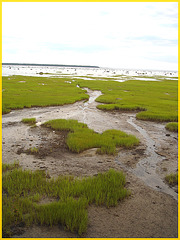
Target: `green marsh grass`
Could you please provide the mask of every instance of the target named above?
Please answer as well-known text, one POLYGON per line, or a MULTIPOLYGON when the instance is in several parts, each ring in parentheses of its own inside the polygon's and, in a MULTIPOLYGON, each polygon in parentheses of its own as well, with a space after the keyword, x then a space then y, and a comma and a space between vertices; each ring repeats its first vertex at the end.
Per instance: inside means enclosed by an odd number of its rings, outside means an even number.
POLYGON ((39 149, 35 147, 31 148, 29 150, 30 153, 35 154, 39 152, 39 149))
POLYGON ((26 107, 41 106, 52 106, 70 104, 82 100, 87 100, 89 97, 84 89, 80 89, 83 87, 87 87, 93 90, 100 90, 103 94, 96 101, 104 104, 97 107, 102 110, 112 111, 141 111, 136 115, 137 119, 155 121, 177 122, 178 118, 177 105, 177 100, 178 80, 165 80, 160 76, 156 77, 158 81, 129 80, 124 82, 113 81, 108 78, 102 78, 99 80, 95 78, 91 81, 82 79, 77 80, 72 77, 60 78, 37 77, 19 76, 2 77, 2 85, 4 90, 2 93, 2 112, 7 113, 11 111, 11 109, 18 109, 26 107), (81 88, 76 88, 78 84, 81 88))
POLYGON ((87 87, 93 90, 100 90, 103 94, 96 99, 97 102, 104 103, 96 107, 101 110, 112 111, 139 111, 136 116, 137 119, 154 121, 161 122, 165 121, 170 122, 178 122, 178 94, 178 81, 174 80, 150 81, 144 81, 132 80, 123 82, 109 81, 96 81, 76 80, 78 85, 81 87, 87 87))
POLYGON ((30 125, 34 125, 36 122, 36 118, 25 118, 21 120, 22 122, 30 125))
POLYGON ((20 162, 16 161, 12 164, 2 164, 2 172, 6 172, 6 171, 14 169, 19 167, 19 163, 20 162))
POLYGON ((79 153, 85 150, 92 148, 99 148, 97 152, 101 154, 115 154, 116 152, 116 147, 119 147, 130 148, 139 144, 139 141, 135 136, 127 134, 119 130, 108 130, 104 132, 101 134, 95 132, 91 129, 88 128, 86 124, 80 123, 76 120, 71 120, 58 119, 54 120, 51 120, 45 123, 44 122, 44 126, 51 128, 55 130, 64 130, 69 131, 68 135, 67 136, 66 143, 69 149, 73 152, 79 153))
POLYGON ((67 78, 55 78, 41 77, 19 76, 9 76, 7 77, 2 77, 2 83, 3 89, 5 89, 2 93, 2 114, 7 113, 11 111, 11 109, 18 109, 34 107, 39 106, 45 107, 46 106, 54 106, 74 103, 77 101, 89 99, 89 97, 86 93, 86 91, 76 87, 76 85, 73 81, 71 84, 67 82, 67 78))
POLYGON ((172 173, 168 175, 165 177, 166 182, 171 186, 174 186, 178 184, 178 173, 172 173))
MULTIPOLYGON (((21 223, 25 224, 26 226, 30 226, 33 224, 37 224, 51 226, 59 224, 63 225, 68 230, 72 232, 77 232, 81 235, 86 232, 88 220, 87 209, 90 204, 96 204, 97 206, 104 205, 108 207, 116 206, 119 201, 129 196, 130 192, 125 188, 126 180, 123 172, 119 172, 112 169, 104 173, 100 173, 96 176, 92 177, 76 178, 72 176, 60 176, 56 179, 47 179, 45 171, 36 171, 34 172, 20 169, 13 169, 14 165, 10 170, 3 173, 2 183, 3 195, 2 203, 3 207, 2 215, 3 235, 5 237, 10 237, 12 233, 11 228, 21 223), (41 201, 44 197, 54 199, 53 202, 42 204, 41 201)), ((8 168, 3 164, 6 169, 8 168)))
POLYGON ((169 122, 171 123, 167 123, 165 127, 166 129, 172 132, 178 132, 178 123, 176 122, 169 122))

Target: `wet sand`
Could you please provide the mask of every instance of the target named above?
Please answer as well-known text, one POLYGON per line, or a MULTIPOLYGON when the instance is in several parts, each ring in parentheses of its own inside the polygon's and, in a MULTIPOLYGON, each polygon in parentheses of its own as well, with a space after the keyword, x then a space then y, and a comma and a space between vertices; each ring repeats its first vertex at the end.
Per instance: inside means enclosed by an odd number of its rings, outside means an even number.
MULTIPOLYGON (((13 163, 16 159, 24 169, 42 169, 47 170, 51 177, 55 177, 60 174, 71 174, 77 176, 91 176, 95 175, 99 172, 104 172, 111 168, 124 171, 126 175, 127 181, 126 187, 131 190, 132 195, 114 208, 110 208, 91 206, 88 209, 89 222, 87 232, 83 237, 87 238, 90 237, 114 237, 118 238, 125 237, 177 237, 177 189, 170 189, 164 181, 165 175, 177 171, 177 134, 168 132, 165 128, 165 123, 158 123, 136 120, 135 113, 105 112, 97 109, 95 100, 102 92, 87 90, 90 97, 88 102, 78 102, 74 104, 56 107, 38 108, 26 109, 14 111, 3 116, 3 163, 13 163), (59 119, 57 118, 70 119, 76 119, 87 124, 89 128, 91 128, 100 133, 108 129, 118 129, 137 136, 141 142, 139 146, 130 150, 118 149, 118 155, 114 156, 100 155, 96 154, 96 149, 91 149, 79 154, 75 154, 68 151, 65 143, 66 133, 61 133, 44 128, 41 124, 51 119, 59 119), (21 119, 35 117, 37 120, 37 127, 33 128, 22 123, 21 119), (26 151, 31 147, 36 147, 40 150, 38 154, 30 154, 26 151)), ((34 226, 29 229, 24 228, 13 236, 18 238, 29 237, 40 237, 44 238, 53 237, 59 238, 66 237, 78 237, 77 234, 66 232, 63 228, 58 226, 52 228, 44 227, 34 226)))

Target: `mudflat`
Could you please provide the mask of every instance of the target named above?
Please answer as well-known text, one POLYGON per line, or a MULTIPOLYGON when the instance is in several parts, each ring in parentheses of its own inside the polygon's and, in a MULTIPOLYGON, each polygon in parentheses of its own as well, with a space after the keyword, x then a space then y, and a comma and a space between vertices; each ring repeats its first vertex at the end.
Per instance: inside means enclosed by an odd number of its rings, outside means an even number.
MULTIPOLYGON (((168 174, 177 171, 177 133, 171 133, 165 129, 166 122, 157 123, 135 119, 136 113, 118 112, 117 111, 105 112, 97 109, 95 99, 102 93, 99 91, 94 91, 87 89, 90 99, 85 103, 81 101, 73 104, 55 107, 36 108, 17 110, 3 116, 3 163, 13 163, 16 159, 24 169, 29 169, 33 170, 42 169, 48 171, 50 177, 55 177, 59 175, 92 176, 97 175, 97 173, 106 171, 112 168, 125 171, 126 177, 126 188, 131 189, 131 196, 119 203, 118 206, 109 208, 92 205, 88 207, 88 219, 89 219, 87 231, 82 237, 87 238, 92 238, 114 237, 118 238, 127 237, 154 237, 158 238, 169 237, 178 237, 177 188, 169 188, 163 178, 168 174), (122 130, 129 134, 133 134, 140 139, 140 145, 129 150, 119 148, 116 156, 96 154, 96 149, 90 149, 78 154, 69 152, 65 142, 67 132, 53 131, 42 126, 43 123, 49 120, 58 118, 67 119, 75 119, 88 125, 88 127, 100 133, 108 129, 115 129, 122 130), (21 120, 28 117, 35 117, 37 121, 37 127, 33 128, 22 123, 21 120), (30 153, 26 150, 30 148, 38 148, 38 153, 30 153), (156 158, 155 164, 151 164, 150 160, 156 158), (142 167, 142 171, 138 170, 142 167)), ((79 236, 75 233, 71 233, 67 231, 61 226, 48 227, 35 225, 29 228, 21 226, 16 226, 13 237, 18 238, 49 238, 54 237, 59 238, 66 237, 73 238, 79 236)))

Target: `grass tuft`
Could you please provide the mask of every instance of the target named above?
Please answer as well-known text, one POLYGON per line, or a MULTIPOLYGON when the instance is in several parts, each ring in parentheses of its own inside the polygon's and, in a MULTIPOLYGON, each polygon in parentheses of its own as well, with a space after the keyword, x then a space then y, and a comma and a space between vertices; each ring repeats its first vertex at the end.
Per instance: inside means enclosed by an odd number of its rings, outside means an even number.
POLYGON ((108 104, 104 105, 98 105, 97 108, 101 110, 111 111, 114 110, 123 111, 121 112, 128 111, 146 111, 146 109, 135 105, 125 105, 111 104, 108 104))
POLYGON ((27 151, 30 152, 32 154, 37 154, 39 151, 39 149, 35 147, 31 148, 27 151))
POLYGON ((12 170, 19 167, 19 163, 20 162, 16 161, 12 164, 2 164, 2 172, 5 172, 9 170, 12 170))
POLYGON ((34 125, 36 123, 36 119, 34 118, 24 118, 24 120, 23 118, 21 122, 31 125, 34 125))
POLYGON ((127 134, 121 131, 117 130, 108 130, 104 132, 101 134, 99 134, 88 128, 86 124, 80 123, 76 120, 70 120, 59 119, 55 120, 51 120, 45 123, 44 122, 44 126, 51 128, 55 130, 64 130, 69 131, 66 141, 68 147, 70 151, 78 153, 91 148, 99 148, 96 153, 103 154, 107 154, 114 155, 116 152, 116 147, 132 148, 134 146, 138 145, 139 141, 135 136, 127 134))
POLYGON ((21 222, 26 226, 30 226, 33 224, 37 224, 51 226, 60 224, 66 227, 66 229, 72 232, 77 232, 81 236, 85 231, 86 233, 88 220, 87 209, 90 204, 103 205, 109 207, 116 206, 118 202, 129 196, 130 192, 125 188, 126 180, 124 174, 121 172, 116 171, 112 169, 104 173, 100 173, 95 177, 76 178, 72 176, 60 176, 56 179, 46 179, 46 173, 43 171, 37 171, 33 172, 31 171, 13 168, 14 166, 10 168, 3 164, 3 168, 12 169, 3 173, 2 183, 3 195, 2 205, 3 207, 2 215, 3 237, 9 237, 13 234, 10 230, 21 222), (44 197, 53 199, 55 201, 44 204, 40 204, 40 200, 44 197))
POLYGON ((178 173, 173 174, 175 173, 173 173, 168 175, 165 177, 166 182, 171 186, 174 186, 178 184, 178 173))
POLYGON ((172 132, 178 132, 178 123, 174 122, 169 122, 171 123, 167 123, 165 127, 166 129, 172 132))

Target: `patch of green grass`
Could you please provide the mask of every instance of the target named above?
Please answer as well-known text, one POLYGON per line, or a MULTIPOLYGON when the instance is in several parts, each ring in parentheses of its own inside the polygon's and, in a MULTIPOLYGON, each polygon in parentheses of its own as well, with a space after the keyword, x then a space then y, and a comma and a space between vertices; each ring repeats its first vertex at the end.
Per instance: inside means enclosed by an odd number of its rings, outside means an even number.
POLYGON ((19 76, 10 76, 6 77, 2 77, 2 87, 6 90, 2 92, 2 114, 7 113, 11 111, 11 109, 18 109, 34 107, 39 106, 45 107, 46 106, 54 106, 74 103, 77 101, 89 99, 89 97, 86 93, 86 91, 76 87, 76 83, 72 82, 70 85, 67 81, 67 78, 55 78, 41 77, 19 76))
POLYGON ((59 78, 38 77, 18 76, 13 76, 9 77, 2 77, 2 88, 6 90, 2 92, 2 112, 7 113, 12 109, 17 109, 26 107, 41 106, 53 106, 73 103, 82 100, 87 100, 89 97, 84 89, 80 89, 83 87, 87 87, 93 90, 100 90, 104 94, 97 98, 97 101, 104 104, 97 107, 102 110, 129 111, 141 111, 136 115, 137 119, 155 121, 178 122, 178 103, 177 99, 178 85, 178 81, 174 80, 162 80, 165 78, 157 75, 156 79, 161 81, 146 81, 130 80, 123 82, 111 81, 114 79, 106 78, 102 78, 99 80, 95 76, 93 81, 86 80, 80 79, 73 79, 73 77, 59 78), (76 88, 78 84, 81 88, 76 88))
POLYGON ((144 111, 147 109, 134 105, 122 105, 122 106, 114 104, 109 104, 105 106, 103 105, 98 105, 97 108, 101 110, 111 111, 113 110, 124 111, 122 112, 127 111, 144 111))
POLYGON ((20 162, 16 161, 12 164, 2 164, 2 172, 6 172, 6 171, 14 169, 19 167, 19 163, 20 162))
POLYGON ((150 81, 144 81, 132 80, 123 82, 109 81, 96 81, 76 80, 77 84, 81 87, 87 87, 93 90, 100 90, 103 94, 96 99, 97 102, 104 103, 96 107, 101 110, 112 111, 141 111, 136 115, 137 119, 155 121, 178 122, 178 81, 174 80, 150 81))
POLYGON ((108 130, 106 131, 101 134, 94 132, 93 130, 88 128, 86 124, 80 123, 76 120, 71 120, 58 119, 54 120, 51 120, 45 123, 44 122, 44 126, 49 127, 55 130, 65 130, 69 131, 66 141, 68 148, 73 152, 79 153, 87 149, 94 148, 100 148, 97 152, 101 154, 115 154, 116 152, 116 147, 121 147, 130 148, 139 144, 139 141, 135 136, 127 134, 119 130, 108 130))
POLYGON ((3 237, 10 237, 12 233, 10 228, 14 227, 20 223, 24 223, 27 227, 33 224, 37 224, 50 226, 60 224, 66 227, 66 229, 72 232, 78 232, 79 236, 86 232, 88 219, 87 209, 90 204, 103 205, 109 207, 116 206, 120 200, 122 200, 130 194, 130 193, 125 187, 126 180, 124 174, 121 172, 116 171, 112 169, 104 173, 100 173, 95 177, 76 178, 72 176, 60 176, 56 179, 47 179, 45 171, 37 171, 33 172, 26 170, 18 169, 14 169, 3 173, 2 183, 3 195, 2 204, 3 208, 2 215, 3 237), (43 204, 40 202, 43 197, 54 199, 54 201, 49 203, 43 204))
POLYGON ((178 123, 174 122, 169 122, 171 123, 167 123, 165 127, 167 130, 174 132, 178 132, 178 123))
POLYGON ((35 154, 38 153, 39 149, 35 147, 31 148, 30 147, 29 151, 31 154, 35 154))
POLYGON ((168 175, 165 177, 166 182, 171 186, 174 186, 178 184, 178 173, 173 174, 175 173, 173 173, 168 175))
POLYGON ((23 121, 22 122, 30 125, 34 125, 36 122, 36 118, 25 118, 21 120, 23 121))

